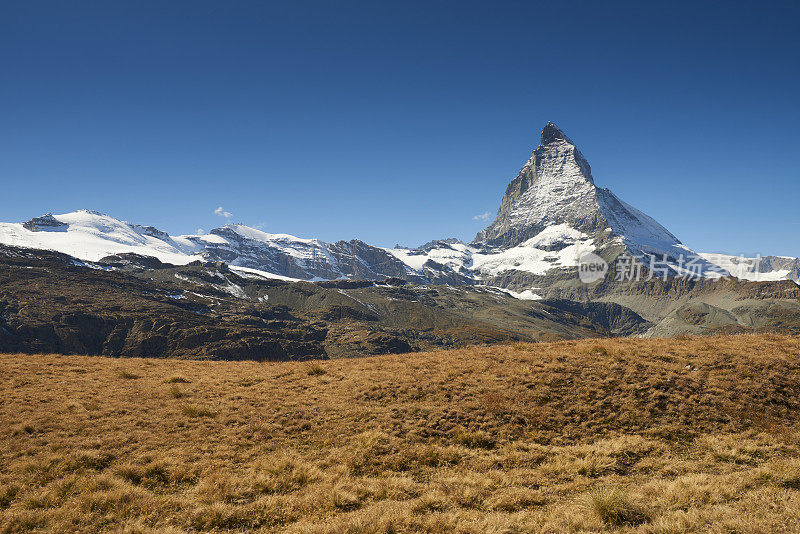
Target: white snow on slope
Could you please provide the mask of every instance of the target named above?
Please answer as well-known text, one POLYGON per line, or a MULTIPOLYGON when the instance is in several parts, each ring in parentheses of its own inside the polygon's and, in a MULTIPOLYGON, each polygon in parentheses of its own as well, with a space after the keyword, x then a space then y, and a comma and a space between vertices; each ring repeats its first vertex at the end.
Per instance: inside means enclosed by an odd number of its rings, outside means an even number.
POLYGON ((0 223, 0 243, 22 247, 51 250, 64 253, 86 261, 97 261, 108 255, 129 252, 155 257, 162 261, 175 264, 185 264, 201 258, 195 254, 196 246, 187 240, 169 238, 165 240, 146 234, 144 229, 97 212, 86 210, 81 210, 53 217, 69 226, 52 230, 32 231, 25 229, 21 223, 0 223))
MULTIPOLYGON (((248 246, 264 246, 294 259, 298 265, 307 266, 324 260, 335 270, 338 264, 327 243, 314 239, 305 239, 285 234, 271 234, 242 225, 230 225, 222 229, 234 233, 171 236, 151 228, 134 225, 94 211, 81 210, 76 212, 54 215, 55 219, 68 225, 34 231, 28 230, 20 223, 0 223, 0 243, 23 247, 58 251, 84 261, 95 262, 110 254, 131 253, 155 257, 164 262, 180 265, 203 259, 205 247, 218 247, 239 254, 235 234, 247 239, 248 246)), ((552 269, 574 267, 583 253, 596 250, 596 243, 585 234, 565 223, 551 225, 532 238, 514 247, 494 250, 458 243, 447 243, 425 250, 403 248, 385 249, 407 266, 409 274, 422 276, 424 263, 431 261, 476 279, 515 270, 541 275, 552 269)), ((610 208, 621 205, 622 209, 604 210, 627 216, 608 220, 618 238, 636 252, 690 256, 694 254, 654 220, 623 202, 606 190, 598 190, 601 201, 610 208)), ((788 269, 755 266, 756 259, 719 254, 698 254, 717 270, 704 270, 704 276, 716 277, 732 275, 744 280, 761 281, 789 279, 793 276, 788 269)), ((231 268, 242 275, 294 281, 299 279, 269 272, 250 264, 246 255, 230 260, 231 268), (236 266, 241 262, 249 266, 236 266)), ((531 293, 518 298, 535 298, 535 293, 531 293)))
MULTIPOLYGON (((20 223, 0 223, 0 243, 27 248, 51 250, 67 254, 81 260, 95 262, 108 255, 130 253, 154 257, 165 263, 180 265, 203 259, 202 252, 207 245, 224 246, 232 244, 225 238, 216 234, 173 236, 165 234, 151 235, 145 227, 131 224, 92 210, 81 210, 53 217, 69 226, 35 231, 28 230, 20 223)), ((332 263, 336 260, 328 255, 323 243, 314 239, 302 239, 286 234, 270 234, 242 225, 230 225, 235 232, 244 237, 264 243, 300 260, 311 260, 316 254, 326 256, 332 263)), ((243 267, 235 267, 242 273, 247 272, 268 278, 287 280, 299 280, 260 270, 243 267)))
POLYGON ((537 178, 531 187, 517 199, 509 215, 510 227, 523 228, 535 225, 546 227, 559 224, 565 221, 573 221, 590 216, 595 204, 595 187, 582 155, 572 143, 562 140, 537 149, 521 170, 521 174, 531 173, 535 167, 537 178))
POLYGON ((581 240, 586 238, 586 235, 564 223, 550 226, 546 228, 541 232, 532 238, 526 241, 525 245, 536 247, 550 247, 564 243, 574 244, 581 240))
POLYGON ((244 267, 229 265, 230 269, 237 274, 246 278, 261 278, 295 282, 304 281, 304 280, 271 273, 261 270, 244 267))
POLYGON ((661 255, 666 254, 675 257, 692 253, 691 249, 682 244, 678 239, 659 223, 652 218, 620 199, 608 189, 598 189, 598 201, 602 215, 608 222, 614 234, 623 238, 624 243, 638 252, 661 255))
POLYGON ((411 249, 397 248, 387 250, 414 270, 421 271, 424 264, 429 260, 446 265, 455 270, 462 268, 470 269, 477 275, 494 275, 511 270, 525 271, 535 274, 543 274, 552 269, 577 266, 580 256, 595 249, 594 242, 584 234, 564 223, 548 227, 532 238, 515 247, 494 252, 484 252, 479 248, 459 243, 446 245, 423 252, 411 249), (560 250, 544 250, 560 247, 560 250))
POLYGON ((511 270, 525 271, 534 274, 544 274, 551 269, 573 267, 578 265, 580 256, 584 254, 595 250, 594 242, 583 234, 577 233, 582 237, 578 238, 569 237, 564 243, 571 243, 556 251, 542 250, 536 246, 544 241, 552 246, 551 235, 543 236, 541 234, 550 233, 549 227, 541 233, 517 246, 496 253, 484 254, 477 253, 473 255, 473 268, 478 274, 495 275, 511 270))
POLYGON ((740 279, 750 281, 774 281, 790 279, 790 270, 786 269, 774 270, 763 272, 759 272, 760 259, 713 253, 699 253, 699 255, 708 261, 719 266, 727 271, 733 276, 740 279))
MULTIPOLYGON (((89 209, 53 216, 56 220, 68 225, 32 231, 24 228, 22 223, 0 223, 0 243, 19 247, 57 251, 84 261, 94 262, 113 254, 131 253, 154 257, 165 263, 184 265, 193 261, 207 259, 203 252, 210 247, 230 251, 234 257, 229 263, 242 274, 247 273, 268 278, 293 281, 297 279, 266 271, 248 263, 250 259, 245 253, 240 255, 239 243, 231 236, 226 237, 217 233, 198 235, 171 236, 153 228, 135 225, 89 209), (236 266, 241 262, 249 266, 236 266)), ((323 262, 331 266, 333 273, 337 270, 338 262, 328 249, 328 244, 316 239, 305 239, 286 234, 271 234, 239 224, 235 224, 219 229, 222 234, 227 230, 247 240, 244 246, 257 247, 290 257, 300 266, 304 267, 323 262)), ((309 281, 323 280, 315 277, 309 281)))
POLYGON ((289 234, 275 234, 266 232, 240 224, 227 225, 236 231, 240 235, 249 239, 266 243, 286 243, 294 245, 301 243, 307 245, 319 245, 321 242, 317 239, 300 238, 289 234))
POLYGON ((415 271, 421 272, 424 264, 429 260, 449 267, 454 270, 458 271, 462 268, 469 268, 472 264, 472 256, 474 249, 462 243, 454 243, 424 252, 413 249, 402 248, 386 249, 386 250, 415 271))
POLYGON ((497 288, 507 293, 513 297, 519 300, 541 300, 542 298, 541 296, 533 292, 532 289, 523 290, 522 292, 515 292, 507 289, 497 288))

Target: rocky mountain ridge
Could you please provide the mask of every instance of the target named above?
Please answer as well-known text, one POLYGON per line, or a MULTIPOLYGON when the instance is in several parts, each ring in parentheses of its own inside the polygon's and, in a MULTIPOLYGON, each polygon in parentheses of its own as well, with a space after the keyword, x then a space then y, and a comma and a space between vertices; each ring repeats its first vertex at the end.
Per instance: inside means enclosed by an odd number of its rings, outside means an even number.
MULTIPOLYGON (((695 275, 707 278, 733 276, 750 281, 788 279, 800 282, 800 262, 795 258, 738 258, 717 254, 699 254, 686 247, 662 225, 618 198, 610 190, 596 187, 589 163, 569 137, 551 122, 542 129, 539 145, 507 187, 494 221, 469 244, 454 240, 434 240, 418 248, 397 247, 389 249, 373 246, 356 239, 331 243, 315 239, 304 239, 285 234, 271 234, 239 224, 226 225, 203 235, 172 236, 154 227, 128 223, 95 211, 85 210, 58 215, 49 214, 21 223, 0 223, 1 244, 62 252, 83 261, 95 261, 122 254, 149 256, 163 262, 181 266, 196 261, 229 263, 233 267, 279 278, 310 281, 346 278, 376 280, 395 277, 422 284, 485 285, 501 287, 525 298, 542 296, 567 283, 578 284, 577 269, 583 256, 592 253, 611 263, 624 255, 658 261, 665 276, 695 275)), ((607 278, 615 275, 610 268, 607 278)))
POLYGON ((298 360, 394 353, 488 343, 555 340, 643 333, 651 324, 634 313, 618 313, 619 305, 595 305, 588 315, 581 304, 523 302, 500 290, 489 288, 414 285, 395 277, 383 281, 347 280, 315 282, 287 281, 229 268, 225 263, 195 261, 181 267, 134 254, 120 254, 98 262, 82 262, 61 253, 0 245, 0 352, 87 354, 127 357, 163 357, 238 360, 298 360))
POLYGON ((539 145, 507 188, 494 221, 469 244, 453 239, 434 240, 418 248, 372 246, 360 240, 329 242, 266 232, 239 224, 230 224, 201 235, 173 236, 152 226, 132 224, 92 210, 36 217, 23 223, 0 223, 0 351, 230 359, 285 360, 384 354, 484 343, 565 339, 605 336, 667 336, 686 334, 768 332, 800 333, 800 259, 779 257, 747 258, 694 252, 653 219, 619 199, 610 190, 597 187, 588 162, 572 141, 551 122, 542 131, 539 145), (630 279, 620 267, 633 267, 630 279))

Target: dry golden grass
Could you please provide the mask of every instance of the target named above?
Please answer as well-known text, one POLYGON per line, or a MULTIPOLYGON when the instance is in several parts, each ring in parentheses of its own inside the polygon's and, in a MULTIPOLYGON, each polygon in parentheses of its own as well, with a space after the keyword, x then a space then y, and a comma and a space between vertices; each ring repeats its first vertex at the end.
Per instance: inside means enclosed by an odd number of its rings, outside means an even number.
POLYGON ((307 363, 276 363, 131 360, 49 355, 3 355, 0 362, 0 532, 159 532, 252 531, 312 533, 465 532, 800 532, 800 339, 770 335, 658 340, 621 339, 487 347, 441 352, 307 363))

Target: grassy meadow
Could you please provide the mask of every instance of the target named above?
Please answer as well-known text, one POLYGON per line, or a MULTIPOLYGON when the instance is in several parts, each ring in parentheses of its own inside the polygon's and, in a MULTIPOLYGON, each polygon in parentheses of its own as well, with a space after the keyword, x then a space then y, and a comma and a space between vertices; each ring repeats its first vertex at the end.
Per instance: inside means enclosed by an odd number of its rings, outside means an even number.
POLYGON ((114 532, 139 533, 228 532, 365 533, 420 532, 450 533, 605 532, 677 533, 694 532, 800 532, 800 338, 770 335, 671 338, 667 339, 613 339, 491 346, 458 350, 316 362, 260 363, 9 354, 0 356, 0 532, 114 532))

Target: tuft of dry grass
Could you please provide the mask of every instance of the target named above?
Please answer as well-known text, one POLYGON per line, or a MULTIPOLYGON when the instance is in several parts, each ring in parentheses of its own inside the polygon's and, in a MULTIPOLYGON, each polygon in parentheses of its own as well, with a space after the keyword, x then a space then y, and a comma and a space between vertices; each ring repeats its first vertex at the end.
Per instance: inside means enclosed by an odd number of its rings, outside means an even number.
POLYGON ((123 369, 121 369, 118 373, 119 378, 128 380, 137 379, 141 376, 130 371, 123 369))
POLYGON ((601 489, 589 493, 587 500, 586 505, 591 512, 605 524, 617 527, 626 526, 626 525, 633 526, 641 524, 647 521, 648 517, 646 511, 641 507, 633 503, 627 493, 618 488, 612 488, 610 489, 601 489))
POLYGON ((190 380, 187 379, 179 375, 176 375, 169 378, 164 381, 165 383, 174 384, 183 384, 190 383, 190 380))
POLYGON ((182 406, 181 409, 181 413, 191 418, 216 417, 217 412, 207 407, 201 406, 194 404, 182 406))
POLYGON ((325 368, 319 364, 315 362, 308 365, 306 369, 306 374, 309 376, 318 376, 325 375, 327 372, 325 368))
POLYGON ((46 355, 0 355, 0 429, 0 494, 0 532, 115 532, 138 533, 215 532, 367 533, 600 532, 800 532, 800 338, 770 335, 658 340, 615 339, 498 346, 348 360, 272 363, 126 359, 124 371, 138 378, 121 379, 118 359, 46 355))

